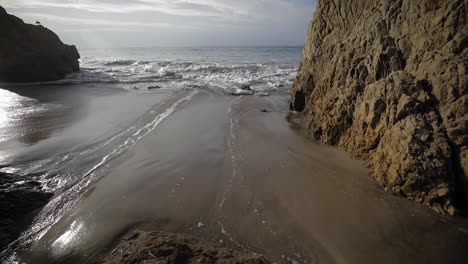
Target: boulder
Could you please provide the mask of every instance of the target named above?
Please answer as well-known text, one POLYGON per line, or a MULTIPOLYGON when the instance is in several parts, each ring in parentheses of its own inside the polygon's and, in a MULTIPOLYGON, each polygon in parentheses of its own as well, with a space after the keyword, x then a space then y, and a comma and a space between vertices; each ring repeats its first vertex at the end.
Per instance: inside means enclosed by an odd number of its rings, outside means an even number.
POLYGON ((307 35, 303 58, 292 93, 290 109, 296 112, 289 119, 305 128, 316 140, 345 149, 357 158, 366 160, 373 169, 373 176, 381 186, 390 192, 425 204, 438 212, 452 214, 461 213, 468 204, 467 171, 468 113, 468 49, 467 5, 465 0, 422 1, 404 0, 369 1, 365 0, 319 0, 315 14, 307 35))
POLYGON ((63 78, 65 75, 79 70, 79 60, 80 56, 75 46, 67 45, 63 44, 57 35, 48 29, 39 24, 37 25, 26 24, 21 19, 9 14, 0 6, 0 30, 1 34, 0 43, 0 82, 32 82, 53 81, 63 78))

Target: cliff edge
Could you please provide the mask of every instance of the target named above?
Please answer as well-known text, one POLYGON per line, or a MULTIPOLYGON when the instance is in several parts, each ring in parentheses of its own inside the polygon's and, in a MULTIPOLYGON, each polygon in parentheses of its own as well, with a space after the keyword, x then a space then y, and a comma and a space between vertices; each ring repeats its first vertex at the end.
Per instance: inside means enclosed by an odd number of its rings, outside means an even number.
POLYGON ((75 46, 66 45, 62 43, 57 35, 51 31, 40 25, 35 25, 25 24, 21 19, 9 14, 0 6, 0 30, 1 34, 0 43, 0 82, 29 82, 52 81, 65 77, 65 75, 79 70, 79 64, 78 60, 80 56, 75 46))
POLYGON ((308 31, 303 58, 295 85, 292 91, 290 120, 303 126, 313 138, 327 144, 335 145, 351 153, 356 158, 367 160, 378 183, 392 193, 426 204, 439 213, 458 214, 468 205, 467 196, 468 154, 467 139, 468 110, 467 93, 468 36, 467 15, 468 2, 464 0, 443 0, 437 1, 415 0, 319 0, 315 15, 308 31))

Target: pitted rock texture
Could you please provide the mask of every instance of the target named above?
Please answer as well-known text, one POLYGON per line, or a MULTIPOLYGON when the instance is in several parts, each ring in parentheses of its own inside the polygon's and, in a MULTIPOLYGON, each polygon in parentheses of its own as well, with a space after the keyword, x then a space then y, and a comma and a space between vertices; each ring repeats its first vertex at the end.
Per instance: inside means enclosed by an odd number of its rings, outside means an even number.
POLYGON ((80 56, 75 46, 72 46, 63 44, 57 35, 48 29, 40 25, 35 25, 25 24, 21 19, 9 14, 0 6, 0 30, 1 34, 0 41, 0 82, 30 82, 53 81, 65 77, 65 75, 79 70, 79 60, 80 56))
POLYGON ((210 263, 243 264, 265 264, 270 263, 262 256, 249 253, 244 253, 224 248, 207 243, 185 235, 153 231, 153 232, 138 230, 132 230, 126 234, 120 242, 104 260, 103 262, 107 264, 154 263, 165 263, 169 264, 176 263, 210 263))
POLYGON ((367 160, 378 183, 391 192, 428 205, 439 213, 458 214, 467 205, 468 139, 468 112, 467 90, 468 46, 467 0, 443 0, 437 1, 415 0, 319 0, 317 9, 307 35, 303 58, 295 85, 292 90, 291 109, 297 111, 291 115, 291 120, 301 125, 316 139, 324 143, 338 146, 348 151, 358 158, 367 160))

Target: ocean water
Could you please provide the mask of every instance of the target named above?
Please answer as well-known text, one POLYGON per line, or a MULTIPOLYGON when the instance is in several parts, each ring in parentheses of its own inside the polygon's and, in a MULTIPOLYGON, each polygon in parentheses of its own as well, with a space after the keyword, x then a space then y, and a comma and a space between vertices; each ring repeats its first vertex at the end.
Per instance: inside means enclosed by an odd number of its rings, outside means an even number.
MULTIPOLYGON (((55 82, 20 84, 0 84, 0 173, 15 173, 15 182, 1 188, 12 189, 28 181, 37 181, 44 191, 51 192, 54 196, 35 218, 31 226, 24 231, 16 244, 9 248, 7 252, 0 253, 0 264, 3 258, 9 258, 13 263, 17 252, 39 242, 54 226, 77 207, 81 198, 98 181, 110 175, 116 160, 124 160, 129 151, 134 150, 137 143, 148 137, 157 139, 156 131, 170 122, 173 115, 182 110, 195 98, 207 100, 203 107, 214 107, 212 111, 215 116, 222 115, 222 119, 212 123, 210 118, 197 121, 186 119, 183 123, 188 124, 191 120, 195 129, 203 122, 209 122, 202 128, 209 128, 232 123, 226 108, 235 100, 245 98, 241 96, 230 96, 249 94, 251 98, 267 101, 271 111, 288 111, 288 91, 294 81, 302 53, 302 47, 205 47, 201 48, 130 48, 108 49, 80 49, 80 71, 55 82), (238 88, 243 85, 251 86, 251 91, 243 91, 238 88)), ((175 137, 166 141, 171 145, 163 149, 151 147, 150 151, 164 155, 170 148, 179 146, 180 137, 175 137)), ((201 134, 194 129, 192 142, 197 142, 201 134)), ((215 137, 222 138, 226 135, 222 132, 209 137, 210 141, 215 137)), ((135 169, 133 174, 141 175, 140 169, 135 169)), ((25 263, 42 263, 34 259, 25 263)), ((185 145, 180 145, 185 154, 185 145)), ((206 117, 207 113, 196 117, 206 117)))
MULTIPOLYGON (((132 101, 141 94, 146 98, 159 96, 164 94, 190 90, 198 91, 203 90, 222 94, 237 95, 247 94, 264 96, 273 92, 288 93, 295 79, 298 66, 302 58, 302 47, 155 47, 145 48, 80 49, 80 71, 69 75, 60 81, 28 84, 0 84, 0 167, 14 163, 24 153, 31 153, 30 149, 43 142, 61 135, 67 130, 68 126, 91 112, 109 113, 105 120, 111 120, 114 113, 119 113, 120 118, 131 115, 136 106, 143 107, 146 103, 151 104, 156 101, 149 98, 147 103, 132 101), (105 96, 120 92, 125 92, 121 99, 130 109, 124 111, 113 109, 109 102, 94 106, 94 102, 105 96), (245 91, 238 88, 244 85, 249 85, 252 91, 245 91)), ((101 131, 108 121, 95 124, 95 131, 101 131)), ((86 131, 86 135, 93 131, 86 131)))
POLYGON ((199 47, 183 48, 156 47, 158 48, 81 49, 81 71, 64 79, 59 83, 111 83, 128 90, 144 90, 150 87, 161 89, 177 90, 198 88, 215 90, 220 92, 234 94, 241 85, 249 85, 255 93, 260 93, 264 94, 273 91, 285 91, 289 90, 294 81, 299 63, 302 55, 302 47, 199 47))

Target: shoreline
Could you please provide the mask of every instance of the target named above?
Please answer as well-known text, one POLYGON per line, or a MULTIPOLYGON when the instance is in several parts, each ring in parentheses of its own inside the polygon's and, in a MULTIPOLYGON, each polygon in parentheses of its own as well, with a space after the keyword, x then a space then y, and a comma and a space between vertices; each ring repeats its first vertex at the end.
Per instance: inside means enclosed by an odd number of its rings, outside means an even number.
MULTIPOLYGON (((191 92, 181 93, 150 111, 153 115, 142 119, 141 128, 150 123, 155 124, 154 128, 122 154, 109 161, 105 175, 97 183, 90 185, 71 211, 63 215, 39 237, 32 236, 34 242, 28 252, 19 252, 20 259, 37 263, 74 259, 78 263, 92 263, 105 257, 107 249, 129 229, 144 226, 146 231, 160 231, 191 236, 227 248, 264 255, 270 261, 283 261, 287 258, 296 261, 320 261, 326 263, 338 262, 345 259, 353 263, 372 263, 384 257, 404 263, 408 260, 423 260, 429 258, 439 261, 451 258, 455 264, 463 258, 463 247, 468 245, 468 222, 460 219, 450 219, 433 214, 429 209, 383 192, 368 175, 370 171, 363 162, 354 160, 346 153, 338 149, 318 144, 305 137, 301 131, 293 128, 287 121, 288 96, 279 94, 264 97, 252 96, 231 96, 199 91, 187 100, 182 100, 191 92), (426 253, 422 256, 413 251, 414 246, 426 253), (441 239, 458 243, 437 244, 441 239), (161 115, 166 117, 155 123, 161 115)), ((60 195, 51 207, 60 205, 60 195)), ((40 217, 33 226, 42 221, 40 217)))

